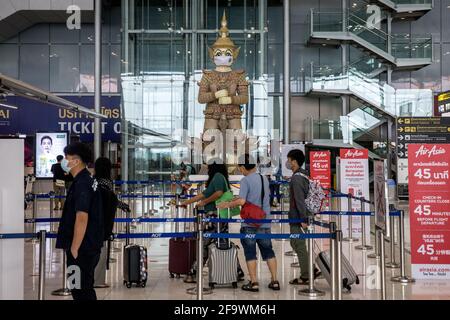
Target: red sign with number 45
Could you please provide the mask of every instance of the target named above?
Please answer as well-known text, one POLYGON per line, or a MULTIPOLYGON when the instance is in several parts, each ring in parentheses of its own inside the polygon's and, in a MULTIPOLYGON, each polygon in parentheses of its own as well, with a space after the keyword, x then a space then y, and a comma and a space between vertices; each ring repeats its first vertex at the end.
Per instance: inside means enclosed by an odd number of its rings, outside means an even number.
POLYGON ((411 243, 411 260, 413 277, 420 279, 450 279, 450 172, 450 144, 411 144, 408 146, 409 188, 410 221, 411 243))

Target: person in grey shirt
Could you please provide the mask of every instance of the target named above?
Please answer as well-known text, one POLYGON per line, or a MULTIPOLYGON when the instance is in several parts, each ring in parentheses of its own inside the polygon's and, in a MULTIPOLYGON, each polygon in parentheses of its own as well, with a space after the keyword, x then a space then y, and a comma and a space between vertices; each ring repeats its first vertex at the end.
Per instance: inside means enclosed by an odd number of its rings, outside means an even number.
MULTIPOLYGON (((309 191, 309 180, 299 173, 306 175, 308 174, 301 168, 305 161, 305 155, 300 149, 294 149, 288 152, 286 166, 293 171, 293 175, 290 181, 289 187, 290 193, 290 200, 289 219, 306 219, 313 214, 307 209, 305 201, 309 191)), ((295 285, 309 285, 308 254, 305 239, 296 239, 290 239, 290 243, 297 256, 299 261, 301 272, 300 277, 292 280, 288 283, 295 285)), ((307 223, 290 223, 290 234, 297 234, 304 233, 308 226, 307 223)), ((315 266, 314 271, 314 277, 316 278, 320 275, 320 271, 315 266)))
MULTIPOLYGON (((240 188, 239 197, 229 202, 225 202, 217 205, 218 208, 230 208, 243 205, 248 202, 262 208, 266 214, 266 219, 270 219, 270 194, 268 179, 257 172, 255 161, 247 154, 239 159, 238 163, 241 173, 245 176, 240 183, 240 188), (261 199, 262 195, 261 188, 263 188, 264 198, 261 199)), ((259 284, 257 278, 257 256, 256 245, 258 245, 262 258, 267 264, 271 274, 271 281, 268 287, 273 290, 280 290, 280 286, 277 280, 277 263, 274 251, 272 245, 271 239, 253 239, 245 238, 240 241, 243 247, 250 279, 248 283, 243 285, 242 289, 246 291, 259 292, 259 284)), ((246 234, 271 234, 271 224, 267 223, 256 226, 247 223, 243 223, 241 227, 241 233, 246 234)))

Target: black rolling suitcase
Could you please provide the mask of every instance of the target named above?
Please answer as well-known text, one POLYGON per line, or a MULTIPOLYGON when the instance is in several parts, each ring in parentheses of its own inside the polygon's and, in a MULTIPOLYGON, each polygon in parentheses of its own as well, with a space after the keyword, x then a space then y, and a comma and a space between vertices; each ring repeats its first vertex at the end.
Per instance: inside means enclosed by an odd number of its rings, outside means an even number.
POLYGON ((145 287, 146 285, 148 275, 147 268, 147 249, 142 246, 132 244, 125 246, 124 251, 123 269, 124 283, 127 287, 127 288, 131 288, 132 284, 137 284, 137 286, 145 287))

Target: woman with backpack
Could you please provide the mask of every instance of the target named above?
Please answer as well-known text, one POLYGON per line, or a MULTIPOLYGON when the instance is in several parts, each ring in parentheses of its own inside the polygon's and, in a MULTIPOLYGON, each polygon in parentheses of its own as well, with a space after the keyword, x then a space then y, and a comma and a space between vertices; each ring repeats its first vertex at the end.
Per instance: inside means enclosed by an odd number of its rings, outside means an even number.
MULTIPOLYGON (((258 219, 270 219, 270 196, 269 183, 267 178, 257 172, 256 163, 247 153, 239 160, 238 165, 241 172, 245 177, 241 180, 239 197, 235 200, 218 204, 218 208, 230 208, 242 206, 241 215, 242 218, 258 219), (246 210, 249 217, 246 217, 246 210), (251 216, 255 214, 259 216, 251 216)), ((271 239, 255 239, 245 238, 240 241, 243 247, 250 279, 248 283, 241 286, 244 291, 259 292, 259 284, 257 278, 257 256, 256 245, 258 245, 262 258, 267 264, 271 274, 271 281, 268 286, 272 290, 280 291, 280 285, 277 279, 277 260, 272 245, 271 239)), ((246 234, 271 234, 271 223, 253 224, 243 223, 241 229, 241 233, 246 234)))
POLYGON ((94 178, 97 182, 102 198, 104 225, 104 245, 101 251, 100 259, 95 269, 94 280, 94 288, 105 288, 109 287, 106 283, 106 271, 108 268, 109 253, 111 238, 113 233, 114 221, 117 208, 126 212, 130 212, 130 209, 128 205, 119 200, 114 192, 114 186, 111 177, 112 163, 108 158, 102 157, 96 160, 94 165, 95 171, 94 178))

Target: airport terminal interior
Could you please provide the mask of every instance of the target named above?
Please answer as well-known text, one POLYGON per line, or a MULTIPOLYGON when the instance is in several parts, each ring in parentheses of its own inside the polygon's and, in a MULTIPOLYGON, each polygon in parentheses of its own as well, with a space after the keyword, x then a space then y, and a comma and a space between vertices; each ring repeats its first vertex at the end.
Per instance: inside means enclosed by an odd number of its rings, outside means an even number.
POLYGON ((74 166, 66 147, 82 144, 92 150, 92 160, 85 164, 93 175, 95 159, 106 157, 110 162, 112 192, 117 195, 118 203, 111 238, 106 241, 94 275, 97 300, 450 300, 450 28, 450 0, 43 0, 35 1, 1 0, 0 13, 0 300, 71 300, 79 296, 71 291, 72 253, 55 247, 61 216, 73 202, 74 166), (252 192, 261 199, 260 191, 241 166, 244 153, 255 162, 257 172, 268 179, 269 204, 264 217, 272 233, 247 235, 240 226, 255 215, 243 211, 248 204, 261 208, 244 198, 240 212, 222 214, 215 204, 182 204, 208 191, 213 182, 214 161, 225 161, 230 186, 219 195, 231 194, 231 200, 252 192), (274 280, 261 252, 257 249, 256 272, 260 291, 243 290, 250 278, 245 242, 256 239, 272 242, 280 290, 270 288, 274 280), (304 213, 298 207, 298 178, 310 185, 302 197, 302 208, 312 215, 307 228, 295 229, 304 213), (304 165, 292 160, 295 149, 304 154, 304 165), (308 247, 299 257, 299 241, 308 247), (67 173, 56 179, 56 166, 67 173), (205 263, 200 272, 195 261, 203 259, 205 263), (237 273, 235 264, 240 265, 243 275, 237 273), (306 283, 291 284, 293 279, 306 283))

